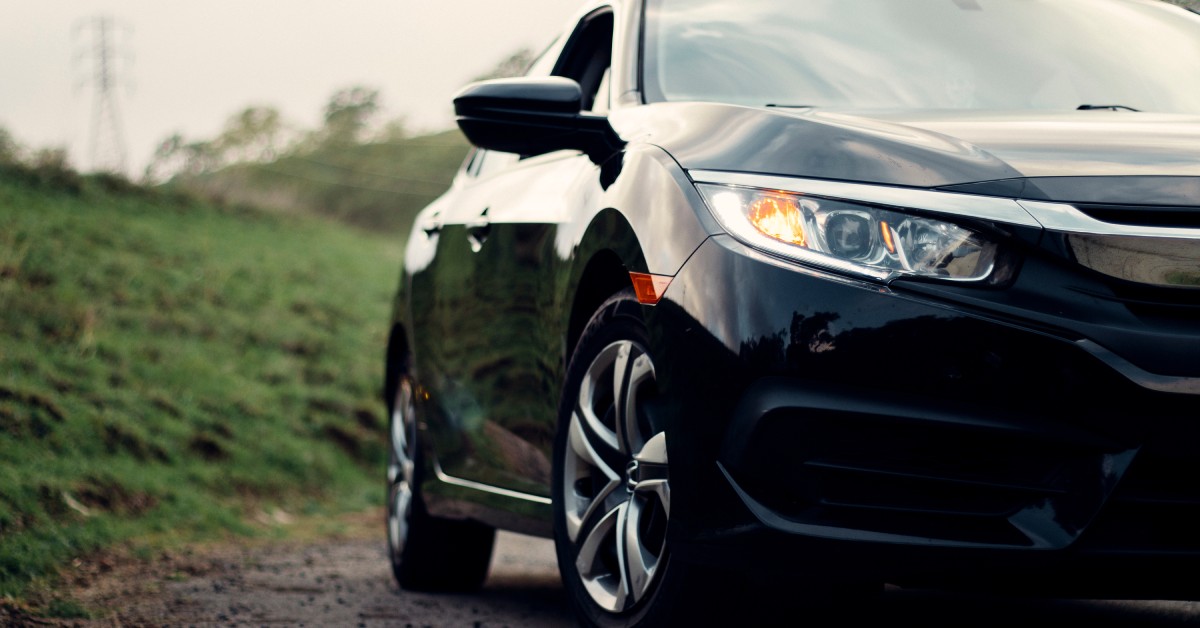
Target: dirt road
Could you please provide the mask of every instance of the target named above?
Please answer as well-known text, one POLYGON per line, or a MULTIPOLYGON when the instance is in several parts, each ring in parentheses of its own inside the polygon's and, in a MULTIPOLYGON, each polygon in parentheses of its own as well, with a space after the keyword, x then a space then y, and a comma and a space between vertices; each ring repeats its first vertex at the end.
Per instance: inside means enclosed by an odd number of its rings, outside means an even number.
POLYGON ((111 617, 77 625, 170 626, 370 626, 558 627, 573 625, 562 592, 551 543, 541 539, 500 532, 488 581, 484 589, 472 595, 432 595, 398 590, 392 579, 382 539, 354 539, 300 546, 288 544, 250 548, 219 548, 191 556, 176 556, 146 567, 150 573, 124 573, 124 568, 95 579, 78 593, 79 598, 114 609, 111 617))
MULTIPOLYGON (((382 539, 357 537, 331 541, 218 548, 163 558, 139 565, 122 564, 87 579, 76 595, 85 602, 114 609, 110 616, 92 621, 62 623, 87 626, 387 626, 408 627, 441 626, 477 628, 506 626, 535 628, 573 625, 558 577, 551 542, 502 532, 498 537, 491 573, 483 591, 469 595, 433 595, 398 590, 390 575, 382 539)), ((1200 603, 1032 600, 888 589, 879 603, 868 608, 838 609, 833 617, 777 617, 753 622, 791 626, 862 625, 923 628, 1008 627, 1035 624, 1085 625, 1091 628, 1125 626, 1178 627, 1200 625, 1200 603)), ((737 604, 737 600, 697 600, 701 603, 737 604)))

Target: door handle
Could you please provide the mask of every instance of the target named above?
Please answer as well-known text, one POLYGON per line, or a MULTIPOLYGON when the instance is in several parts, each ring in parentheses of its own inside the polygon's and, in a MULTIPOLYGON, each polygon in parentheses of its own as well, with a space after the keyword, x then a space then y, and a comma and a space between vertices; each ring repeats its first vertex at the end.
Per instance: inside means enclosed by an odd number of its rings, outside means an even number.
POLYGON ((439 234, 442 229, 443 225, 440 219, 440 212, 436 212, 425 221, 423 223, 421 227, 427 237, 432 237, 435 235, 439 234))
POLYGON ((490 235, 491 225, 490 221, 487 216, 489 209, 485 209, 476 220, 466 225, 467 237, 473 252, 477 253, 481 250, 484 243, 490 235))

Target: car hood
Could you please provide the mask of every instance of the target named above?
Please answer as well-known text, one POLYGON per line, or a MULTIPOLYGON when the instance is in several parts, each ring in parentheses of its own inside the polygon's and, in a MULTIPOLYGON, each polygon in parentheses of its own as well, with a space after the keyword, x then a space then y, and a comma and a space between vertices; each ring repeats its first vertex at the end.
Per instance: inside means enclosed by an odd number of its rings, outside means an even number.
POLYGON ((871 118, 832 113, 815 113, 813 117, 841 125, 881 129, 891 126, 924 131, 965 142, 998 158, 1026 177, 1075 176, 1200 175, 1200 116, 1193 116, 1093 110, 1089 111, 1022 113, 878 114, 871 118))
POLYGON ((1059 112, 845 112, 809 109, 785 110, 706 103, 664 103, 638 108, 650 115, 613 118, 615 127, 666 149, 687 170, 725 170, 931 188, 952 188, 975 193, 1080 202, 1200 205, 1200 116, 1099 110, 1059 112))

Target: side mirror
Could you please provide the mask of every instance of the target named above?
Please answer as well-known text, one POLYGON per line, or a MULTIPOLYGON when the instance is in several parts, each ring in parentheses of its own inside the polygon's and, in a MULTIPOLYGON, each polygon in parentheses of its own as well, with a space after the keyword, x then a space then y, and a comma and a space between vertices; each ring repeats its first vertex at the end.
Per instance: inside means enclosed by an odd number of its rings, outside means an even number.
POLYGON ((470 142, 485 149, 529 155, 537 155, 559 150, 582 150, 597 164, 625 146, 605 117, 581 112, 582 90, 577 82, 563 77, 540 77, 489 80, 468 85, 455 96, 454 103, 458 125, 470 142))

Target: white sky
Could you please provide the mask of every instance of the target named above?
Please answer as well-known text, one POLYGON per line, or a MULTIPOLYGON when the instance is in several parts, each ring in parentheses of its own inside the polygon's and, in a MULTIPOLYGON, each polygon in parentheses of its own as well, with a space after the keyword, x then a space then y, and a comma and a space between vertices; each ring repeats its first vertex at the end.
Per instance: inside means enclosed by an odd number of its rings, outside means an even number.
POLYGON ((107 13, 133 29, 118 36, 119 48, 133 54, 132 62, 118 65, 132 88, 117 92, 132 174, 138 176, 159 141, 177 130, 190 139, 210 139, 218 133, 229 115, 253 103, 278 107, 286 120, 305 128, 317 127, 327 98, 337 89, 359 84, 380 89, 385 118, 406 115, 412 129, 435 130, 453 126, 451 98, 456 90, 523 45, 540 51, 583 3, 577 0, 103 0, 0 0, 0 124, 26 146, 67 146, 77 167, 89 168, 93 88, 79 83, 89 75, 90 61, 73 57, 91 41, 85 33, 72 34, 73 26, 88 17, 107 13))

